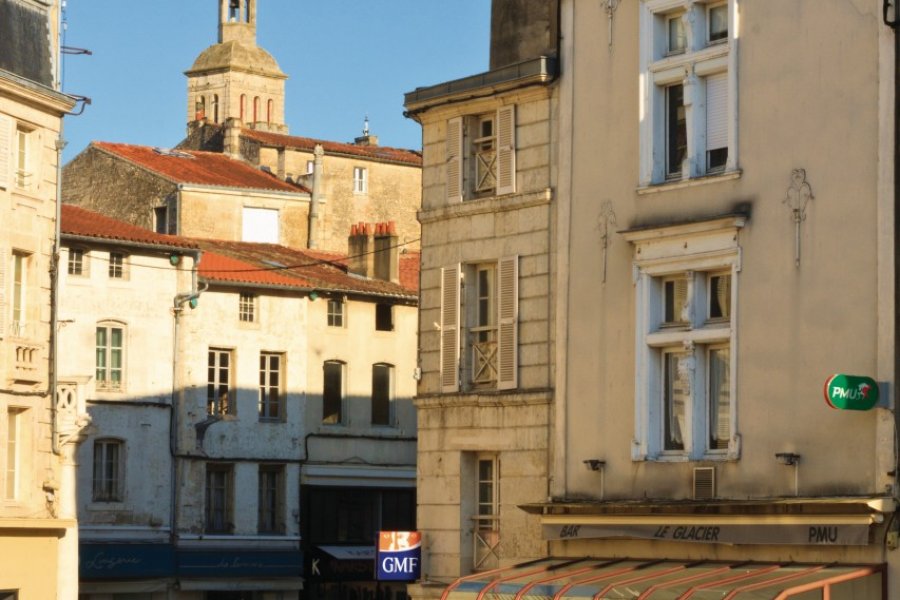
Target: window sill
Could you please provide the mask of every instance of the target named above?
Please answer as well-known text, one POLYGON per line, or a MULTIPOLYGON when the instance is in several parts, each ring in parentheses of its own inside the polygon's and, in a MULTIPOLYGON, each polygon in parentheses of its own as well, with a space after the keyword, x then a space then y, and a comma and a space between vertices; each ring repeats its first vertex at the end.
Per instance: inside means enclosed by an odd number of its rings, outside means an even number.
POLYGON ((261 424, 273 424, 277 425, 286 423, 285 419, 279 418, 273 418, 261 417, 257 420, 261 424))
POLYGON ((688 179, 683 179, 675 181, 666 181, 639 187, 636 190, 638 195, 644 195, 681 189, 734 180, 741 178, 743 171, 739 169, 710 175, 705 175, 688 179))
POLYGON ((127 508, 125 503, 120 501, 111 501, 107 502, 101 501, 92 501, 87 505, 86 510, 93 512, 101 512, 112 511, 114 512, 123 511, 127 508))

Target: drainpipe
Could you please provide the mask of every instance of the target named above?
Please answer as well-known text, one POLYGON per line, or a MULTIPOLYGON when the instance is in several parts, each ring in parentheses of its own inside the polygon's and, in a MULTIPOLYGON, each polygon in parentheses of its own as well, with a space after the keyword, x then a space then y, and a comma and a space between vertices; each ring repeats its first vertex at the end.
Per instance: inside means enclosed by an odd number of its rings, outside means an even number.
MULTIPOLYGON (((894 32, 894 82, 893 114, 894 118, 893 161, 893 204, 894 208, 893 225, 894 291, 894 344, 893 369, 894 377, 892 394, 894 419, 895 424, 894 431, 895 438, 900 430, 899 406, 900 396, 896 379, 900 371, 900 300, 900 253, 900 205, 900 34, 897 30, 900 25, 900 8, 897 0, 883 0, 883 20, 894 32)), ((895 495, 898 479, 898 458, 895 454, 893 468, 895 495)))
POLYGON ((317 144, 314 149, 313 187, 310 204, 309 213, 308 242, 308 248, 313 249, 318 246, 317 233, 318 206, 321 199, 321 188, 323 169, 323 164, 324 150, 321 144, 317 144))
MULTIPOLYGON (((179 477, 177 440, 179 419, 178 406, 179 391, 178 368, 179 320, 185 304, 196 300, 202 292, 207 289, 209 285, 204 285, 203 289, 198 289, 198 270, 202 255, 202 250, 184 252, 193 259, 191 278, 191 292, 176 294, 173 299, 172 375, 172 385, 170 405, 170 420, 169 447, 171 460, 170 471, 171 482, 170 499, 170 542, 174 548, 177 537, 177 512, 180 500, 180 481, 179 477)), ((172 591, 170 587, 168 593, 170 598, 172 591)))

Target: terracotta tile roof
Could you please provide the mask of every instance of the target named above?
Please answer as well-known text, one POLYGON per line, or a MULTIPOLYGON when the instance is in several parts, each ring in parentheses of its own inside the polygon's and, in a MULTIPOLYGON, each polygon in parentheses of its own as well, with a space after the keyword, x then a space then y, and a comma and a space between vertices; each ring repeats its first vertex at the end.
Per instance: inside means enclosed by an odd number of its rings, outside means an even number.
POLYGON ((176 236, 161 234, 114 219, 105 216, 76 206, 63 204, 61 208, 61 232, 64 238, 66 235, 90 237, 103 239, 154 245, 190 248, 199 248, 198 244, 193 240, 176 236))
POLYGON ((380 146, 364 146, 303 137, 292 136, 249 129, 243 129, 241 135, 246 138, 257 141, 270 146, 280 146, 312 152, 317 144, 321 144, 327 154, 340 154, 384 162, 398 163, 422 167, 422 157, 421 152, 411 150, 380 146))
POLYGON ((365 295, 385 296, 410 301, 417 300, 419 261, 419 252, 400 254, 400 284, 357 276, 347 272, 347 255, 317 250, 295 249, 273 244, 199 239, 159 234, 71 205, 62 205, 61 231, 64 235, 91 237, 101 240, 114 240, 200 249, 202 253, 199 271, 200 276, 212 282, 284 287, 365 295))
POLYGON ((194 184, 300 193, 309 193, 308 188, 280 180, 276 176, 237 160, 232 159, 221 153, 188 150, 164 151, 146 146, 94 141, 91 146, 125 159, 143 168, 156 173, 175 183, 194 184))
POLYGON ((200 267, 200 276, 208 280, 223 283, 234 283, 285 286, 337 292, 396 297, 411 300, 416 300, 418 285, 418 256, 401 259, 401 284, 381 280, 364 278, 348 273, 345 255, 319 251, 293 249, 278 245, 217 240, 195 240, 204 251, 200 267), (409 274, 415 271, 414 283, 409 274))

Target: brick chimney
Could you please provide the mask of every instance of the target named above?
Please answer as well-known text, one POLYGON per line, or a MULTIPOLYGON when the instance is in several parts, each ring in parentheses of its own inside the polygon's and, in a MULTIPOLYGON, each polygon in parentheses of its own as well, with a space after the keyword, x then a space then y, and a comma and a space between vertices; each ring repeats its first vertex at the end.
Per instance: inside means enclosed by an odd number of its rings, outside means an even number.
POLYGON ((351 273, 368 278, 373 277, 375 272, 374 236, 374 227, 370 224, 362 222, 351 226, 348 242, 348 269, 351 273))
POLYGON ((399 240, 396 230, 396 226, 394 221, 384 223, 377 223, 375 227, 374 246, 375 255, 374 274, 375 278, 399 284, 399 240))

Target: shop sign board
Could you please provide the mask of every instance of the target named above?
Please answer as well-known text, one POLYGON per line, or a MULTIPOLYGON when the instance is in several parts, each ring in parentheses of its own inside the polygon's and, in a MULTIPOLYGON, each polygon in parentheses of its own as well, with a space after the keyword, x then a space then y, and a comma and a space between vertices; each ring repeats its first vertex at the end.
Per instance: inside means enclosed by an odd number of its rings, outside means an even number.
POLYGON ((421 567, 421 532, 415 532, 379 531, 376 574, 379 581, 414 581, 420 579, 421 567))
POLYGON ((873 408, 879 402, 879 390, 877 382, 871 377, 842 374, 834 374, 826 381, 824 390, 825 398, 829 406, 836 409, 865 411, 873 408))
POLYGON ((543 529, 543 538, 549 540, 620 538, 649 539, 681 542, 737 544, 767 544, 853 546, 869 545, 869 526, 865 524, 761 524, 754 525, 698 522, 693 524, 612 524, 608 525, 568 524, 544 524, 543 529))

